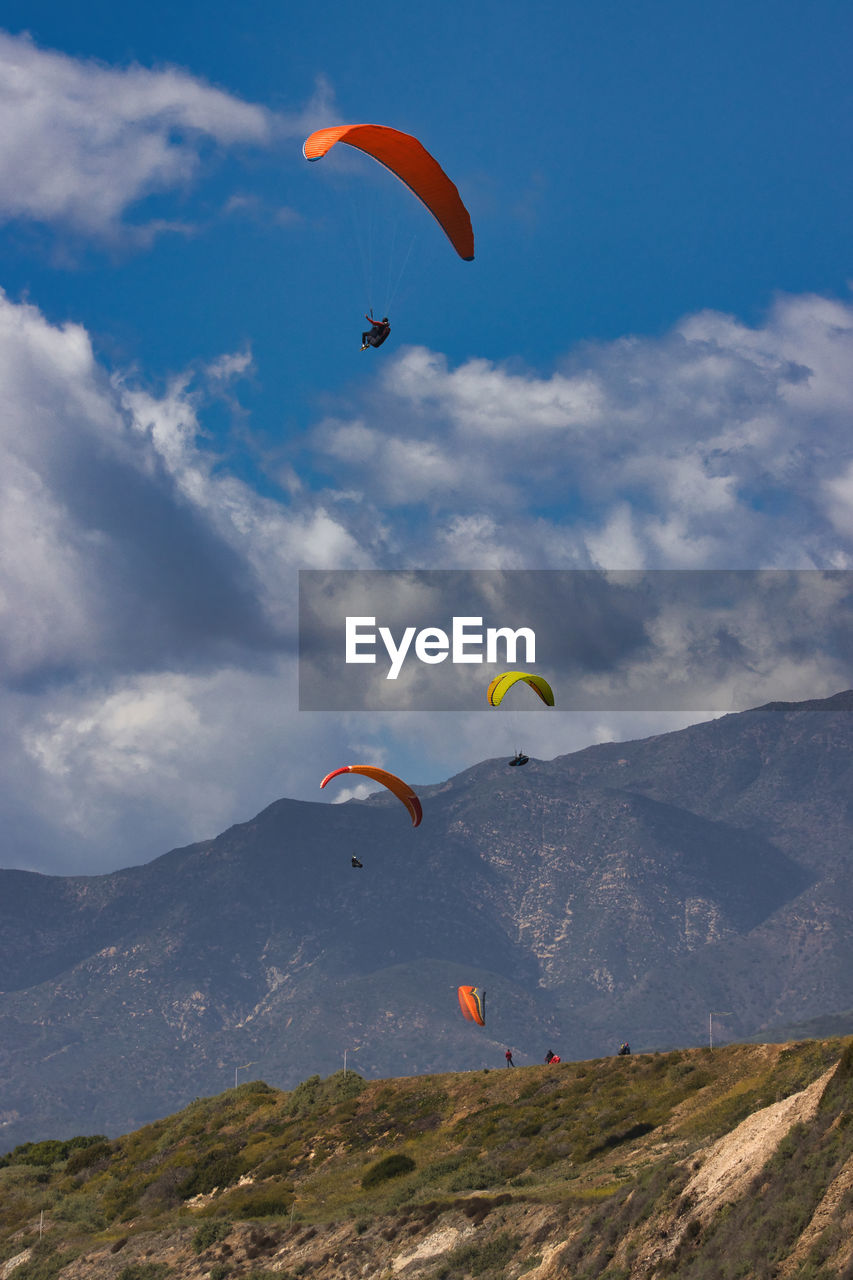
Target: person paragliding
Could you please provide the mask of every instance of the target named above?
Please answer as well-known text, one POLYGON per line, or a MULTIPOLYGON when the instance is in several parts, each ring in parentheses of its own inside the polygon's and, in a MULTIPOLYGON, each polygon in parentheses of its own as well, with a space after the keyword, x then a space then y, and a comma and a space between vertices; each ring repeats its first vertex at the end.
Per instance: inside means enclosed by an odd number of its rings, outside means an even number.
MULTIPOLYGON (((517 684, 525 684, 531 687, 545 705, 550 707, 554 706, 554 695, 550 685, 543 677, 533 673, 518 671, 508 671, 500 674, 490 681, 487 691, 487 699, 491 707, 499 707, 507 691, 517 684)), ((511 766, 524 766, 530 758, 517 748, 514 758, 507 763, 511 766)))
MULTIPOLYGON (((301 151, 306 161, 317 162, 339 145, 346 151, 352 148, 368 157, 393 175, 431 214, 460 258, 469 262, 474 260, 474 234, 470 215, 454 183, 435 158, 417 138, 388 125, 361 123, 326 126, 314 131, 305 140, 301 151)), ((408 259, 408 253, 402 264, 396 286, 391 287, 391 268, 389 260, 387 291, 380 302, 367 279, 365 300, 370 304, 371 314, 365 315, 371 327, 362 334, 361 350, 382 345, 390 335, 390 323, 387 316, 378 321, 372 314, 373 305, 390 309, 408 259)), ((365 276, 372 273, 373 249, 373 232, 362 228, 362 235, 372 243, 361 245, 365 276)))
POLYGON ((390 334, 391 328, 387 315, 381 321, 374 319, 370 314, 365 314, 365 318, 371 323, 371 329, 362 333, 362 351, 371 346, 377 348, 383 344, 390 334))
MULTIPOLYGON (((334 770, 325 776, 320 784, 321 790, 334 778, 347 773, 362 775, 383 785, 403 803, 411 818, 413 827, 417 827, 423 819, 422 806, 416 794, 402 779, 378 767, 363 765, 347 765, 334 770)), ((353 869, 363 869, 363 863, 353 854, 350 862, 353 869)))

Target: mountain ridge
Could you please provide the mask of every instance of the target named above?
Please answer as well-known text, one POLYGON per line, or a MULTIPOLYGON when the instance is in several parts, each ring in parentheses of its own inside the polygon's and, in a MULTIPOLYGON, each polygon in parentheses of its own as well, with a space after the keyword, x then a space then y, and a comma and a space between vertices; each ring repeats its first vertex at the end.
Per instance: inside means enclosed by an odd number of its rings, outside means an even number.
POLYGON ((709 1010, 730 1010, 726 1033, 741 1038, 850 1007, 853 901, 848 872, 853 822, 853 690, 818 702, 760 708, 634 742, 603 744, 511 771, 504 760, 484 761, 421 793, 425 822, 415 831, 391 796, 338 805, 281 799, 217 837, 168 852, 149 863, 96 877, 42 877, 30 872, 0 871, 0 1144, 90 1128, 115 1132, 144 1122, 200 1092, 214 1092, 242 1062, 260 1062, 264 1076, 282 1086, 341 1062, 345 1048, 368 1076, 500 1063, 507 1043, 528 1063, 539 1059, 550 1044, 574 1059, 607 1052, 626 1037, 641 1048, 702 1043, 709 1010), (455 985, 470 981, 489 991, 487 1026, 474 1039, 455 1007, 455 985), (365 869, 348 868, 354 850, 365 869))
POLYGON ((354 1276, 401 1276, 408 1280, 520 1280, 598 1280, 686 1280, 787 1277, 849 1280, 853 1259, 853 1039, 770 1045, 737 1045, 529 1067, 366 1081, 351 1071, 311 1077, 287 1094, 257 1080, 190 1103, 184 1110, 111 1141, 100 1135, 24 1144, 0 1162, 0 1273, 4 1280, 169 1280, 224 1280, 228 1276, 316 1276, 318 1280, 350 1280, 354 1276))

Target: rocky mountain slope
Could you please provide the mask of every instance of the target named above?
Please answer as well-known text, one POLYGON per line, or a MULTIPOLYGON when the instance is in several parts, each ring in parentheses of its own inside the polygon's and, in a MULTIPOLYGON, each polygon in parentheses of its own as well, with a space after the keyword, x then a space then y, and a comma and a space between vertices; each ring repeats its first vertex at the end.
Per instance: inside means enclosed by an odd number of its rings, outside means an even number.
POLYGON ((425 821, 414 831, 400 803, 386 794, 342 805, 283 800, 218 837, 137 867, 98 877, 46 877, 18 871, 0 871, 0 1152, 24 1140, 94 1130, 116 1134, 228 1085, 242 1066, 283 1088, 348 1061, 366 1077, 499 1065, 509 1044, 520 1063, 539 1062, 549 1046, 575 1058, 611 1052, 626 1037, 638 1049, 703 1043, 710 1011, 726 1012, 723 1034, 743 1038, 849 1008, 853 959, 853 715, 853 691, 816 703, 773 705, 642 741, 601 746, 510 770, 504 758, 479 764, 438 786, 420 788, 425 821), (465 981, 487 989, 487 1026, 475 1032, 459 1017, 454 988, 465 981), (349 868, 356 851, 365 869, 349 868))
POLYGON ((352 1073, 309 1079, 287 1095, 257 1081, 193 1103, 180 1113, 114 1141, 94 1138, 26 1144, 0 1166, 0 1278, 16 1280, 223 1280, 227 1277, 414 1280, 606 1278, 613 1280, 799 1277, 804 1280, 853 1277, 853 1040, 695 1050, 545 1066, 365 1082, 352 1073))

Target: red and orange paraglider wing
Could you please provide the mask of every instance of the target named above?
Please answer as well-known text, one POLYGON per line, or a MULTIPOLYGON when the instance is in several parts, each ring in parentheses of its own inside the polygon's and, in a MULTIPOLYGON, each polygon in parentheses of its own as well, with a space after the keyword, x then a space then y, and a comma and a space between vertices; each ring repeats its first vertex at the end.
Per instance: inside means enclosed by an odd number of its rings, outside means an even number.
POLYGON ((382 784, 396 796, 406 807, 412 819, 413 826, 417 827, 422 819, 422 806, 416 794, 403 780, 387 771, 377 767, 364 765, 344 766, 329 773, 321 782, 321 790, 333 778, 344 773, 353 773, 360 774, 382 784))
POLYGON ((311 134, 302 146, 305 159, 313 161, 320 159, 339 141, 361 150, 382 164, 411 189, 437 220, 460 256, 470 262, 474 257, 474 238, 470 217, 456 187, 435 159, 415 137, 389 127, 369 124, 359 124, 330 127, 318 130, 311 134))
POLYGON ((481 1026, 485 1026, 485 991, 481 991, 475 986, 459 986, 458 991, 458 997, 462 1013, 465 1018, 481 1026))

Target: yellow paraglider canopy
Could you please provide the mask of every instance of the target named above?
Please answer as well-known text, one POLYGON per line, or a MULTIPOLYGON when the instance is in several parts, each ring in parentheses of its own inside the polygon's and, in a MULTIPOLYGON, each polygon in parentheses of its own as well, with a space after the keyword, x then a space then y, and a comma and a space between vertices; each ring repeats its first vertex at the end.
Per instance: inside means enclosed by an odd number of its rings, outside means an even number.
POLYGON ((507 671, 494 678, 488 686, 487 695, 488 702, 493 706, 498 707, 507 691, 516 683, 522 681, 534 689, 543 702, 550 707, 555 705, 554 694, 548 682, 542 677, 536 674, 519 671, 507 671))

